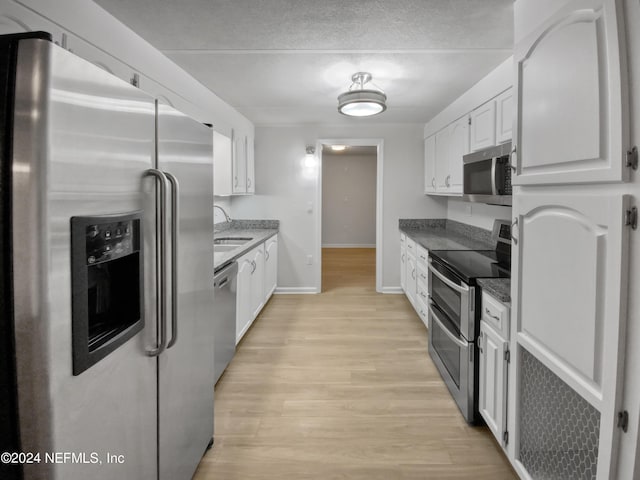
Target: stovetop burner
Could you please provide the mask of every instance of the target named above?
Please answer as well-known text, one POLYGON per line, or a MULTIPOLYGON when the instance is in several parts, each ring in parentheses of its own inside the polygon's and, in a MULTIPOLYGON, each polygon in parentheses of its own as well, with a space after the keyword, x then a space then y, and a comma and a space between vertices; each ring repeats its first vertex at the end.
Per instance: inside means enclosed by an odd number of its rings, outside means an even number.
POLYGON ((505 254, 498 251, 488 250, 477 251, 471 250, 441 250, 439 251, 430 251, 429 255, 433 257, 437 261, 444 264, 458 276, 467 283, 471 283, 476 278, 510 278, 510 255, 505 254))

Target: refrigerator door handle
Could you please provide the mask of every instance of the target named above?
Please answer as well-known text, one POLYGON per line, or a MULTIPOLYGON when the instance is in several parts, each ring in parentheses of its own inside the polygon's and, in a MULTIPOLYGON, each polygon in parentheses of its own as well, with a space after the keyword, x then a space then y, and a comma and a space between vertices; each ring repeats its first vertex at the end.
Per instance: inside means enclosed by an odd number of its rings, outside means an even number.
POLYGON ((171 185, 172 189, 171 204, 171 319, 172 337, 167 346, 168 349, 174 346, 178 339, 178 243, 179 221, 179 184, 177 178, 169 172, 163 172, 171 185))
POLYGON ((146 351, 147 355, 152 357, 159 356, 165 350, 167 341, 167 314, 166 310, 167 298, 166 271, 166 223, 167 221, 165 208, 168 185, 167 177, 160 171, 156 169, 150 169, 145 172, 145 176, 154 176, 159 187, 159 202, 162 207, 158 209, 159 222, 161 232, 158 236, 159 260, 159 274, 157 279, 159 296, 158 301, 158 327, 160 338, 157 348, 146 351))

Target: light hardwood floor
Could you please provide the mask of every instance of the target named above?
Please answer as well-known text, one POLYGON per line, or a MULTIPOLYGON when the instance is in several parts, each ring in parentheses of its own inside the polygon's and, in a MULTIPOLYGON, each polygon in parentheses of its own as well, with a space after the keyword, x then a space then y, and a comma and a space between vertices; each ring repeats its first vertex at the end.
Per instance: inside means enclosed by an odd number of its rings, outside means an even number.
POLYGON ((215 446, 204 456, 194 480, 296 480, 313 479, 324 480, 487 479, 496 480, 517 478, 486 427, 471 427, 466 424, 427 354, 426 329, 403 295, 384 295, 375 293, 375 249, 323 249, 323 293, 319 295, 275 295, 269 302, 239 346, 235 357, 215 388, 215 446))

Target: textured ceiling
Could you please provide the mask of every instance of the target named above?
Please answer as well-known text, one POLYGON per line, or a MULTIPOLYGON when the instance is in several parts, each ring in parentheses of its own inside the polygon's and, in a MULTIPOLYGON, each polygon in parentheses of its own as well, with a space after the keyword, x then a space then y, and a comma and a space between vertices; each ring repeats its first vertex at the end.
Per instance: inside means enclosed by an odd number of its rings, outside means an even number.
POLYGON ((103 7, 257 124, 366 123, 426 122, 511 54, 513 33, 513 0, 322 0, 95 0, 103 7), (358 70, 370 71, 374 77, 374 83, 385 91, 388 97, 388 111, 363 120, 344 117, 337 112, 337 95, 349 87, 351 75, 358 70))

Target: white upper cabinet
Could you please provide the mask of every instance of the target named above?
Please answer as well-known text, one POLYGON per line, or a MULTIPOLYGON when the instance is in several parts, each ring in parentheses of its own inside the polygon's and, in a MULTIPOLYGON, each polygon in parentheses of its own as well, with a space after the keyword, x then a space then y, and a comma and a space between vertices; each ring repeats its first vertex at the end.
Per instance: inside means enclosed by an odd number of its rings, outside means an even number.
POLYGON ((494 99, 477 108, 470 113, 470 151, 477 151, 496 145, 496 103, 494 99))
POLYGON ((598 479, 612 478, 610 468, 615 460, 613 452, 618 432, 613 419, 620 406, 620 377, 624 356, 623 334, 626 317, 629 226, 625 226, 625 212, 629 207, 630 197, 619 194, 571 194, 540 192, 515 195, 513 208, 515 216, 512 273, 516 294, 512 297, 516 331, 515 340, 598 411, 603 420, 600 425, 600 449, 598 453, 598 479))
POLYGON ((453 194, 462 194, 463 180, 463 156, 469 153, 469 130, 468 117, 464 116, 450 125, 449 130, 449 146, 448 177, 446 183, 448 186, 448 193, 453 194))
POLYGON ((449 189, 449 153, 450 141, 449 143, 450 132, 449 128, 445 128, 437 133, 435 136, 436 143, 435 147, 436 157, 435 167, 436 183, 436 191, 438 192, 447 193, 449 189))
POLYGON ((246 193, 250 194, 255 193, 255 170, 254 147, 254 137, 247 135, 245 138, 246 171, 246 193))
POLYGON ((432 135, 424 140, 424 146, 425 150, 424 157, 424 171, 425 193, 434 193, 436 190, 436 176, 435 172, 436 164, 436 136, 432 135))
POLYGON ((232 137, 230 138, 218 132, 214 132, 214 195, 223 196, 242 194, 251 194, 255 192, 254 144, 253 137, 246 135, 238 135, 232 129, 232 137))
POLYGON ((628 140, 627 123, 622 103, 626 91, 625 76, 621 75, 621 59, 615 0, 574 0, 567 4, 516 45, 514 59, 516 64, 517 82, 515 97, 519 106, 516 122, 515 138, 516 154, 514 160, 516 171, 512 181, 514 185, 586 183, 625 181, 629 176, 624 160, 628 140))
POLYGON ((232 166, 233 178, 232 189, 234 194, 244 194, 247 190, 247 184, 246 141, 246 137, 239 135, 234 131, 232 131, 233 148, 232 155, 232 166))
POLYGON ((231 195, 233 193, 232 188, 232 165, 231 161, 232 157, 232 142, 230 138, 214 130, 213 135, 213 151, 214 173, 214 195, 223 196, 231 195))
POLYGON ((496 143, 499 144, 512 140, 513 108, 513 89, 510 89, 504 92, 496 98, 496 143))

